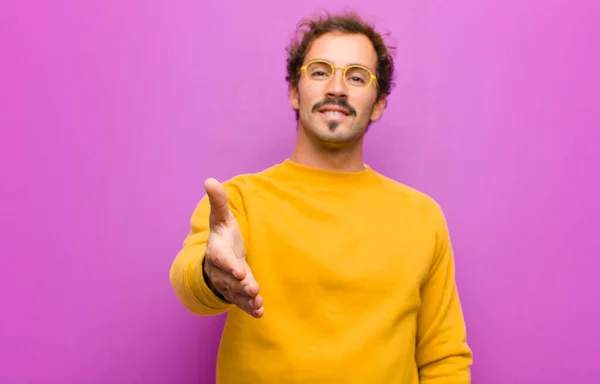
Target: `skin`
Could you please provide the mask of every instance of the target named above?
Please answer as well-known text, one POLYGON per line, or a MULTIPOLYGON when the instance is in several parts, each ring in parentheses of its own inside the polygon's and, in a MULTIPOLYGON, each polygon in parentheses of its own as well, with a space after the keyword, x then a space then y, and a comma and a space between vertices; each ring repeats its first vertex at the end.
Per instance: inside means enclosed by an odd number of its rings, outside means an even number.
POLYGON ((207 278, 207 284, 211 290, 256 318, 262 317, 264 310, 262 306, 262 299, 259 295, 259 287, 246 261, 243 238, 236 220, 229 209, 226 193, 223 187, 217 180, 211 178, 205 181, 205 188, 210 204, 211 209, 209 219, 210 232, 207 241, 207 245, 203 271, 207 278))
MULTIPOLYGON (((329 82, 310 82, 303 73, 297 87, 289 88, 289 100, 292 107, 299 112, 298 133, 295 147, 290 159, 298 163, 315 168, 342 171, 358 171, 364 169, 363 154, 363 140, 371 122, 377 121, 382 115, 386 105, 385 95, 377 99, 377 89, 374 81, 368 88, 361 90, 345 85, 341 70, 337 67, 335 75, 329 82), (331 108, 331 105, 322 106, 325 100, 333 100, 338 107, 345 105, 350 114, 341 118, 328 117, 318 110, 319 106, 331 108)), ((228 207, 226 192, 218 181, 212 178, 205 181, 205 188, 211 207, 209 222, 210 228, 203 270, 208 285, 213 291, 255 318, 264 316, 263 299, 259 294, 260 288, 246 262, 243 239, 236 221, 228 207)), ((313 41, 303 63, 316 59, 326 59, 337 66, 360 64, 376 73, 377 56, 371 41, 364 35, 333 32, 324 35, 313 41)))
MULTIPOLYGON (((377 89, 374 81, 368 89, 360 90, 345 85, 342 70, 337 68, 334 78, 325 83, 309 81, 303 73, 297 87, 290 87, 289 98, 292 108, 299 111, 298 135, 295 148, 291 157, 292 160, 305 165, 330 170, 354 171, 364 169, 363 154, 363 140, 370 123, 376 121, 382 116, 386 103, 385 95, 377 100, 377 89), (343 99, 356 113, 346 117, 333 129, 329 125, 331 119, 313 110, 314 105, 328 98, 343 99)), ((315 40, 307 53, 304 63, 317 59, 327 60, 337 66, 346 66, 350 64, 360 64, 369 68, 372 72, 376 73, 377 56, 372 44, 366 36, 359 34, 328 33, 315 40)))

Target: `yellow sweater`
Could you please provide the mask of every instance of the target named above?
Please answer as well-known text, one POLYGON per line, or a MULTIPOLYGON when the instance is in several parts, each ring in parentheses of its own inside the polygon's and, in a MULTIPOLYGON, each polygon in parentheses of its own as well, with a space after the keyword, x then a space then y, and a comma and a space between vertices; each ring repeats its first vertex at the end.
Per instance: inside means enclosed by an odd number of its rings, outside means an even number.
POLYGON ((224 183, 230 206, 243 234, 248 262, 260 287, 265 309, 263 318, 256 319, 214 296, 202 278, 201 265, 208 233, 209 202, 205 196, 195 209, 191 221, 191 230, 171 268, 170 279, 178 298, 190 311, 203 316, 228 312, 217 363, 217 382, 225 384, 343 383, 404 384, 470 384, 471 351, 466 341, 466 331, 454 277, 454 261, 449 237, 443 214, 436 202, 422 193, 387 178, 370 168, 357 172, 337 172, 314 169, 286 160, 258 174, 239 175, 224 183))

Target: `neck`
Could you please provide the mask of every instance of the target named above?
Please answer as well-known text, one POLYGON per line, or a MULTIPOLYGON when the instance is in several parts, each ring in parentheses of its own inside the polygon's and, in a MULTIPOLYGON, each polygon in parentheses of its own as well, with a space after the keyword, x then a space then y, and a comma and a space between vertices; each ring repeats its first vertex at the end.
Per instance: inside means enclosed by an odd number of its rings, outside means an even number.
POLYGON ((362 137, 354 142, 337 146, 318 142, 316 139, 311 139, 304 134, 303 130, 299 130, 295 146, 290 159, 295 162, 309 167, 332 171, 352 172, 364 170, 365 166, 363 158, 363 139, 362 137))

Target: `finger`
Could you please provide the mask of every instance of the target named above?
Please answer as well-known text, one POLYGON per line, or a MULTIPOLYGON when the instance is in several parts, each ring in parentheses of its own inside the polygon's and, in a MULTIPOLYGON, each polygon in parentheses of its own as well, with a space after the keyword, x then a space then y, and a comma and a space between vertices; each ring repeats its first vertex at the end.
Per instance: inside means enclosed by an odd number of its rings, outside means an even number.
POLYGON ((219 290, 225 289, 234 293, 247 296, 249 299, 257 296, 260 290, 258 284, 254 278, 248 275, 248 278, 242 279, 237 278, 234 274, 228 270, 225 270, 214 264, 214 258, 207 258, 205 264, 206 273, 212 284, 219 290))
POLYGON ((254 310, 258 310, 262 308, 263 306, 263 300, 261 296, 255 296, 257 297, 251 298, 249 300, 250 307, 254 310))
POLYGON ((259 294, 260 290, 260 286, 256 281, 250 268, 246 262, 244 262, 245 267, 244 272, 245 278, 240 278, 234 270, 233 274, 235 278, 236 276, 241 282, 241 287, 240 291, 235 292, 244 295, 250 298, 254 298, 259 294))
POLYGON ((249 286, 248 288, 250 292, 248 293, 255 296, 259 293, 259 285, 256 280, 250 267, 246 261, 244 259, 244 275, 245 275, 244 279, 247 283, 249 286))
POLYGON ((212 283, 220 294, 224 296, 227 300, 246 312, 256 318, 262 317, 264 313, 262 297, 258 295, 259 287, 255 281, 250 282, 244 281, 242 282, 232 277, 227 273, 213 266, 208 272, 212 283))
POLYGON ((258 296, 259 288, 258 284, 254 281, 236 279, 228 273, 208 264, 207 263, 206 272, 212 285, 222 294, 225 292, 229 292, 236 295, 243 296, 248 300, 254 299, 258 296))
POLYGON ((252 316, 256 318, 261 318, 264 314, 264 309, 262 306, 259 310, 255 310, 252 312, 252 316))
POLYGON ((205 188, 211 208, 209 218, 209 223, 212 229, 219 223, 226 223, 229 213, 228 201, 225 189, 215 178, 210 178, 205 181, 205 188))
POLYGON ((259 284, 254 280, 249 278, 241 280, 236 278, 232 276, 227 272, 216 269, 217 279, 223 282, 227 290, 238 295, 244 296, 248 299, 256 298, 259 294, 260 290, 259 284))
POLYGON ((245 296, 241 295, 233 295, 233 303, 241 309, 254 317, 261 317, 264 312, 264 309, 262 305, 262 298, 259 296, 253 299, 249 299, 245 296))
POLYGON ((252 279, 253 280, 247 279, 246 279, 242 281, 241 286, 241 291, 237 293, 243 294, 249 298, 253 298, 257 297, 260 291, 260 288, 258 283, 252 279))

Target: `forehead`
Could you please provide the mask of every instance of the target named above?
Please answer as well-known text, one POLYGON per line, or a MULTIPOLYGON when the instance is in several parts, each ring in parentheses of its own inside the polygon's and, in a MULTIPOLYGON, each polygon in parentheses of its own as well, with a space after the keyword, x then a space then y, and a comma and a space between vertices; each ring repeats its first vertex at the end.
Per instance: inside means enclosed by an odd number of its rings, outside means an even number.
POLYGON ((306 55, 305 62, 315 59, 322 59, 330 61, 335 65, 361 64, 372 69, 376 69, 377 56, 372 43, 365 35, 359 34, 349 34, 337 32, 331 32, 319 37, 313 41, 306 55))

